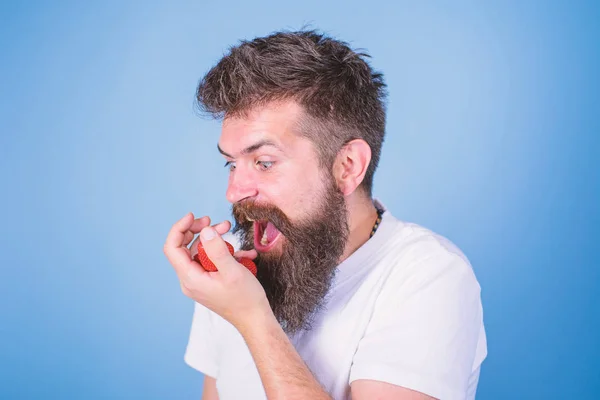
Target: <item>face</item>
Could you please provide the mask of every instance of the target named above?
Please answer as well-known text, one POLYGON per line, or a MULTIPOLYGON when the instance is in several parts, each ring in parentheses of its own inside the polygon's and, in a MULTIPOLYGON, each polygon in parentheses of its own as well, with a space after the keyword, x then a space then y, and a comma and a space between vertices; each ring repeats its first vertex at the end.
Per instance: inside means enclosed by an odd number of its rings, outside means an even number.
POLYGON ((256 261, 258 269, 257 277, 264 287, 274 313, 288 334, 303 329, 309 329, 313 317, 323 304, 348 237, 347 213, 344 197, 338 189, 331 172, 322 170, 313 143, 296 132, 297 121, 303 111, 294 102, 260 108, 243 118, 229 118, 224 121, 219 147, 227 161, 230 171, 227 199, 233 204, 234 231, 240 235, 244 249, 256 249, 259 255, 256 261))

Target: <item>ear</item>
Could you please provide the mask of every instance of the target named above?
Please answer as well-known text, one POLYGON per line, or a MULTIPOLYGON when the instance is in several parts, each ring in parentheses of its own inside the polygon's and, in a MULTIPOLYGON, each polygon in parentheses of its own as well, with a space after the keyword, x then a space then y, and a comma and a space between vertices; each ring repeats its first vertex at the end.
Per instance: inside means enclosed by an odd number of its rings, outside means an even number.
POLYGON ((371 150, 369 145, 363 139, 353 139, 341 148, 336 157, 333 167, 333 174, 339 189, 346 196, 354 192, 363 180, 371 159, 371 150))

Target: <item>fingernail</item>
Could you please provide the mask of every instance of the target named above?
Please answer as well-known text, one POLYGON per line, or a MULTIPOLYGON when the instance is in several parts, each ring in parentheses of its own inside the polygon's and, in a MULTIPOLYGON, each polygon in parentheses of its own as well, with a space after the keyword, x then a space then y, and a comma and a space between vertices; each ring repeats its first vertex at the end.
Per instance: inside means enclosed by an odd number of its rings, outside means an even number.
POLYGON ((210 240, 214 238, 215 237, 215 233, 214 229, 210 228, 205 228, 202 232, 202 237, 206 240, 210 240))

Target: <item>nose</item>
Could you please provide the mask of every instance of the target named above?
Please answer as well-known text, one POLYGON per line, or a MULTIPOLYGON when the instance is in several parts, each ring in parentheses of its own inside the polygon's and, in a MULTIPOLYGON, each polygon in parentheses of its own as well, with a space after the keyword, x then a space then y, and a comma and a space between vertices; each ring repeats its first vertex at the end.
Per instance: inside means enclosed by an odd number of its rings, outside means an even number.
POLYGON ((256 196, 258 193, 256 182, 251 173, 245 172, 239 167, 235 172, 230 175, 226 196, 227 200, 232 204, 242 200, 256 196))

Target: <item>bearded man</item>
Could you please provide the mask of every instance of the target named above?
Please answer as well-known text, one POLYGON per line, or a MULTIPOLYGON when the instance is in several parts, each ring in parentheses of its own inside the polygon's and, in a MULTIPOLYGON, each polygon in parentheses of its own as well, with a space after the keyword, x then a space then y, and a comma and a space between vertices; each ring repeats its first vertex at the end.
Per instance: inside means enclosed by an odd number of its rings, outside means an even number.
POLYGON ((277 33, 241 43, 221 59, 200 82, 196 96, 202 110, 223 121, 218 147, 230 171, 226 198, 232 205, 234 230, 228 221, 212 225, 208 216, 197 219, 190 213, 172 226, 163 250, 179 276, 183 293, 196 301, 190 337, 184 360, 204 375, 203 399, 462 399, 474 399, 481 365, 487 353, 479 286, 468 260, 451 242, 423 227, 396 219, 371 192, 384 137, 386 87, 382 77, 365 60, 367 54, 354 52, 347 44, 313 31, 277 33), (199 240, 218 271, 209 272, 193 259, 199 240), (256 277, 235 259, 242 257, 253 258, 259 270, 256 277), (238 251, 231 257, 224 240, 233 241, 238 251))

